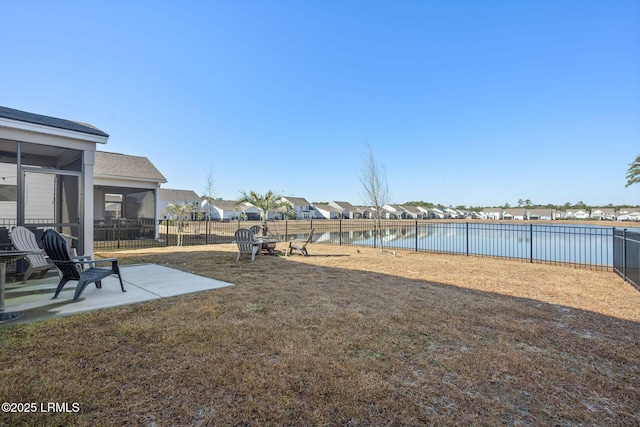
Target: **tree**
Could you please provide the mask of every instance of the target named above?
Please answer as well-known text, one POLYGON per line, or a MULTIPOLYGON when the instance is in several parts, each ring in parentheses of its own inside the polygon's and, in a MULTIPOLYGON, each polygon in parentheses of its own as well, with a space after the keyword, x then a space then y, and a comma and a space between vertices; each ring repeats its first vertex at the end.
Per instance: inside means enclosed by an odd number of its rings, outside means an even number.
POLYGON ((177 202, 172 202, 163 209, 162 214, 170 216, 176 219, 177 246, 182 246, 184 229, 188 220, 190 220, 193 213, 198 212, 198 208, 196 205, 189 203, 182 204, 177 202))
POLYGON ((525 202, 521 199, 520 198, 517 202, 517 207, 521 207, 525 202))
POLYGON ((627 181, 625 187, 629 187, 630 185, 635 184, 640 182, 640 155, 636 157, 633 163, 630 164, 627 173, 626 177, 627 181))
POLYGON ((285 216, 295 218, 295 212, 290 204, 281 200, 282 196, 275 194, 270 190, 263 195, 254 191, 249 191, 248 193, 244 191, 241 192, 241 197, 236 200, 236 205, 243 203, 249 203, 256 207, 260 212, 263 223, 263 233, 266 233, 266 222, 268 218, 268 214, 270 211, 274 211, 278 209, 285 209, 285 216))
POLYGON ((361 195, 365 203, 371 205, 375 210, 373 215, 375 228, 374 232, 380 236, 381 251, 383 251, 381 217, 382 207, 389 203, 390 198, 385 167, 378 163, 369 144, 365 144, 365 150, 362 161, 360 173, 360 181, 363 193, 361 195))
POLYGON ((212 204, 215 199, 215 188, 213 174, 210 168, 207 170, 206 181, 205 192, 201 199, 203 202, 207 201, 208 213, 208 217, 212 216, 211 215, 212 209, 212 204))

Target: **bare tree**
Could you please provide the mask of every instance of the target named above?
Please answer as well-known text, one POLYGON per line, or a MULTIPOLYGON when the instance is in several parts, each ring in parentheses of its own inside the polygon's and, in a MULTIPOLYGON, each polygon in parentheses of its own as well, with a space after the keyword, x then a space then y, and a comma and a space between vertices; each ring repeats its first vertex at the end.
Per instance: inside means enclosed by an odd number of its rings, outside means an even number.
POLYGON ((207 170, 205 192, 203 196, 201 196, 201 199, 204 203, 206 200, 208 210, 207 215, 207 219, 210 219, 211 215, 212 204, 215 199, 215 183, 212 170, 210 168, 207 170))
POLYGON ((382 230, 381 220, 382 214, 382 207, 389 203, 390 199, 385 166, 378 163, 369 144, 365 144, 365 150, 363 154, 362 162, 359 177, 363 192, 361 196, 364 202, 372 206, 375 210, 373 214, 374 220, 374 233, 378 235, 380 239, 381 252, 383 251, 382 230))

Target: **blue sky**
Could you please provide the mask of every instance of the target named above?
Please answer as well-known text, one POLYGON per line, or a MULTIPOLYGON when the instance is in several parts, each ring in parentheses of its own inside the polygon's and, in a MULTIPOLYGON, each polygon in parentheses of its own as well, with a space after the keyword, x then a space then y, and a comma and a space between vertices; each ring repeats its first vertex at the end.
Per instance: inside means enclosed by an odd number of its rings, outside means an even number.
POLYGON ((447 205, 492 206, 528 199, 535 203, 640 204, 640 186, 625 188, 627 167, 640 153, 640 1, 330 1, 296 0, 172 1, 58 1, 0 0, 0 105, 45 115, 91 123, 111 136, 103 150, 148 157, 167 178, 166 188, 191 189, 203 195, 211 171, 217 197, 237 199, 241 190, 268 191, 306 198, 311 202, 338 200, 363 203, 358 176, 365 144, 370 145, 377 160, 385 166, 393 203, 420 200, 447 205))

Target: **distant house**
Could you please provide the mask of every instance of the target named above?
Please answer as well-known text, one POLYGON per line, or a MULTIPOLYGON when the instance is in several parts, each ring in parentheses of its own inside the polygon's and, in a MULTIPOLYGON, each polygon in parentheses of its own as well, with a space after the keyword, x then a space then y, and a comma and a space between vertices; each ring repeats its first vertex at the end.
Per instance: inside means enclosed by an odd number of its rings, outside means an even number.
POLYGON ((427 213, 415 206, 408 205, 406 206, 402 206, 402 208, 408 213, 407 218, 416 219, 425 219, 429 218, 428 213, 427 213))
POLYGON ((296 219, 312 219, 316 218, 316 212, 313 207, 306 199, 298 197, 292 197, 288 196, 283 198, 282 196, 281 201, 288 203, 291 205, 296 214, 296 219))
POLYGON ((389 219, 405 219, 408 215, 402 206, 387 204, 382 207, 382 218, 389 219))
POLYGON ((458 218, 460 214, 456 209, 450 208, 445 208, 444 211, 445 218, 456 219, 458 218))
POLYGON ((591 211, 591 219, 600 220, 614 220, 616 217, 615 210, 612 208, 597 208, 591 211))
POLYGON ((355 207, 356 209, 355 218, 364 219, 373 219, 374 215, 374 209, 370 207, 362 206, 357 206, 355 207))
POLYGON ((347 202, 333 201, 328 204, 335 208, 340 210, 343 218, 346 219, 357 219, 362 217, 362 216, 358 208, 351 204, 347 202))
POLYGON ((210 203, 207 201, 203 202, 203 212, 207 213, 212 220, 260 220, 260 213, 258 209, 249 203, 242 203, 238 205, 236 201, 217 199, 210 201, 210 203))
POLYGON ((503 219, 506 220, 524 220, 525 218, 526 213, 524 208, 512 208, 510 209, 504 209, 503 214, 503 219))
POLYGON ((323 219, 342 219, 343 215, 343 210, 334 207, 329 204, 314 204, 313 206, 316 212, 316 218, 320 217, 323 219))
POLYGON ((482 212, 487 220, 498 220, 503 218, 503 209, 498 207, 490 207, 492 208, 484 208, 482 212))
POLYGON ((556 213, 555 209, 526 209, 526 216, 528 220, 556 220, 556 213))
POLYGON ((588 219, 590 215, 589 212, 588 212, 584 210, 579 210, 575 212, 573 217, 576 219, 583 220, 588 219))
POLYGON ((445 218, 445 214, 444 210, 436 207, 426 208, 419 207, 420 210, 426 210, 429 219, 443 219, 445 218))
MULTIPOLYGON (((168 189, 160 188, 160 209, 161 213, 170 203, 186 204, 190 204, 195 207, 195 212, 192 213, 191 218, 192 220, 198 219, 201 205, 201 198, 193 190, 168 189)), ((170 216, 172 215, 163 214, 163 219, 175 219, 170 216)))

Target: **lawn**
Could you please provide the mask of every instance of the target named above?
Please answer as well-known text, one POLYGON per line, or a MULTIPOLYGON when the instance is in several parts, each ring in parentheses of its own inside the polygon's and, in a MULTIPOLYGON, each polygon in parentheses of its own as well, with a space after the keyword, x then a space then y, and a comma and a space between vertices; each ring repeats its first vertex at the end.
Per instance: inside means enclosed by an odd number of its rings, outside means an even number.
POLYGON ((121 263, 153 262, 236 284, 223 289, 23 325, 0 327, 0 394, 5 402, 76 403, 66 412, 0 413, 1 425, 390 425, 640 425, 640 292, 612 273, 496 259, 398 251, 382 253, 375 249, 310 244, 310 256, 264 256, 253 262, 246 256, 236 263, 234 245, 142 249, 101 254, 120 257, 121 263))

